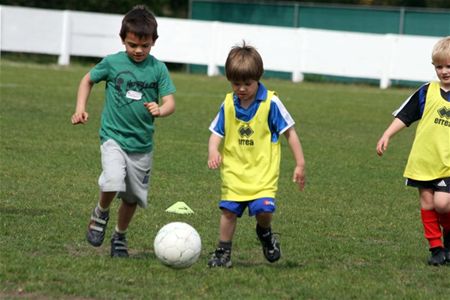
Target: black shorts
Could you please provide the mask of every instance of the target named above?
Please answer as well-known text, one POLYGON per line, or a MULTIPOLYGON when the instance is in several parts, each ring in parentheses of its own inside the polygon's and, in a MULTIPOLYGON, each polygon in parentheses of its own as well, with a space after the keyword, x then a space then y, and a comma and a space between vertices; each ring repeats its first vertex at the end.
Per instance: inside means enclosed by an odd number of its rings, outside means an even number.
POLYGON ((420 181, 407 178, 406 181, 406 185, 409 186, 418 188, 431 189, 434 191, 445 192, 450 193, 450 177, 444 177, 446 178, 442 178, 429 181, 420 181))

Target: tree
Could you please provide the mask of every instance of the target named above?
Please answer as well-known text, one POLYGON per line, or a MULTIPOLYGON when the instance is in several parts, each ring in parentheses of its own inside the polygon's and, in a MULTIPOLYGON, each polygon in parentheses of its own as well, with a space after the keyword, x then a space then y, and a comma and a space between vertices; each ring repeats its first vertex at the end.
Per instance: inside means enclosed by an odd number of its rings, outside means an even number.
POLYGON ((1 0, 0 4, 15 6, 20 6, 51 9, 85 11, 107 13, 124 14, 137 4, 145 4, 157 15, 171 17, 187 17, 187 15, 189 0, 107 0, 49 0, 45 1, 39 0, 1 0))
MULTIPOLYGON (((158 16, 186 18, 188 14, 189 0, 49 0, 45 1, 39 0, 0 0, 0 4, 16 6, 21 6, 52 9, 85 11, 120 14, 124 14, 135 5, 140 4, 145 4, 158 16)), ((380 6, 422 7, 431 8, 450 8, 450 0, 283 0, 283 2, 334 4, 359 5, 380 6)), ((237 2, 260 2, 262 1, 246 0, 237 2)), ((266 2, 276 3, 276 0, 269 0, 266 2)))

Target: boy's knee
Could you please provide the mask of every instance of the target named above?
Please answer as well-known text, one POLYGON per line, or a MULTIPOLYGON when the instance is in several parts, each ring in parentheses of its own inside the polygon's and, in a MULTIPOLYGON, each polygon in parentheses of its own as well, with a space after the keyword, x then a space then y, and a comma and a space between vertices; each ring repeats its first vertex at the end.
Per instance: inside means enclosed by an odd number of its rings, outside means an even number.
POLYGON ((434 202, 434 209, 439 213, 446 213, 450 212, 450 194, 448 193, 446 193, 436 192, 434 202))
POLYGON ((264 220, 271 219, 272 217, 272 213, 270 212, 259 212, 261 213, 257 213, 256 216, 257 219, 264 220))
POLYGON ((256 219, 258 224, 264 227, 269 227, 272 220, 272 213, 266 212, 262 212, 257 214, 256 215, 256 219))
POLYGON ((226 209, 222 209, 222 215, 226 218, 232 220, 230 219, 234 219, 238 216, 236 214, 226 209))
POLYGON ((120 203, 126 207, 131 208, 132 208, 136 207, 138 204, 138 202, 134 201, 134 202, 127 199, 123 199, 122 197, 122 202, 120 203))
POLYGON ((450 211, 450 202, 444 201, 440 202, 435 203, 434 207, 435 211, 439 213, 440 214, 449 213, 450 211))

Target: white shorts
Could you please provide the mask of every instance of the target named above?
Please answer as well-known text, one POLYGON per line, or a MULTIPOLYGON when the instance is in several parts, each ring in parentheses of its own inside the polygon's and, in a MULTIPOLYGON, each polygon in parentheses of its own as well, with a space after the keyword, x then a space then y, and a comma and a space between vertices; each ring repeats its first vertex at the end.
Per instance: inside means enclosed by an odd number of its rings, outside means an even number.
POLYGON ((102 171, 98 181, 101 192, 118 192, 117 196, 128 203, 136 203, 143 208, 147 207, 147 197, 152 165, 153 152, 145 153, 126 153, 114 140, 109 139, 100 146, 101 153, 102 171))

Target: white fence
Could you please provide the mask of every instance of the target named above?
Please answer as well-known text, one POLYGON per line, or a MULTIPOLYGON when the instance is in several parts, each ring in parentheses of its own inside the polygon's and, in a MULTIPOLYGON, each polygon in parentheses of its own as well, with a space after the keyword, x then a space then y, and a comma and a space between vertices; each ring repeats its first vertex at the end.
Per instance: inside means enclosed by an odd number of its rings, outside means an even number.
MULTIPOLYGON (((391 80, 426 81, 437 79, 431 64, 431 50, 438 37, 410 36, 387 34, 371 34, 299 28, 292 28, 177 19, 157 17, 159 37, 151 53, 162 61, 178 63, 207 65, 209 76, 218 75, 218 66, 223 66, 230 48, 244 40, 257 48, 263 57, 265 70, 291 72, 293 82, 302 82, 304 73, 373 79, 379 80, 381 89, 389 87, 391 80)), ((118 15, 94 13, 0 6, 0 51, 39 53, 59 55, 58 63, 62 65, 69 64, 71 55, 101 57, 124 49, 119 34, 122 16, 118 15)))

